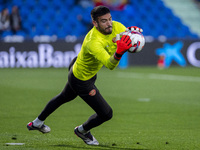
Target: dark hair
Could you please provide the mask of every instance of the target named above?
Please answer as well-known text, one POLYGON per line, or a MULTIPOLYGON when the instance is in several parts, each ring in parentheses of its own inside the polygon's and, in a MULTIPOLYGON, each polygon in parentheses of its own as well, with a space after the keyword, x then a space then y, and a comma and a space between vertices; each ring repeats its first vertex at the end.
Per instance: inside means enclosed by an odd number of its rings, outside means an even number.
POLYGON ((108 13, 110 13, 110 12, 109 8, 108 8, 104 6, 98 6, 94 8, 91 12, 91 14, 92 20, 97 21, 97 18, 100 16, 104 15, 108 13))

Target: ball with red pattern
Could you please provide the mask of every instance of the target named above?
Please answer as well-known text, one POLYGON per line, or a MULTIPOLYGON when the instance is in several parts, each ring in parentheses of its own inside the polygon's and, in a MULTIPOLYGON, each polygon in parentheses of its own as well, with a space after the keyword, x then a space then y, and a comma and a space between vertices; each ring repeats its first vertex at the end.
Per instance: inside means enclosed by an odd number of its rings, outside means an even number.
POLYGON ((143 48, 145 44, 145 39, 142 33, 133 31, 129 31, 132 35, 133 33, 135 38, 132 40, 132 44, 133 46, 127 51, 131 53, 136 53, 141 51, 143 48), (137 41, 134 40, 137 39, 137 41))

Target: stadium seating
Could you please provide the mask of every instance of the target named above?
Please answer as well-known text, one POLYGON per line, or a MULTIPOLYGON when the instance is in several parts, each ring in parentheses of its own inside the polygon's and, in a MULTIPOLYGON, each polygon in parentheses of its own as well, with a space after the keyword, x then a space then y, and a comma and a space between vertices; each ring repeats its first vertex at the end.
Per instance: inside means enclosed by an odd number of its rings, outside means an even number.
MULTIPOLYGON (((19 35, 25 36, 27 38, 32 38, 37 35, 57 35, 59 38, 63 38, 67 35, 74 35, 78 37, 84 36, 88 31, 87 25, 91 24, 90 12, 92 9, 92 7, 84 8, 80 5, 76 4, 74 0, 30 0, 32 1, 24 0, 9 0, 8 2, 4 2, 3 5, 11 10, 12 5, 16 5, 19 7, 20 13, 22 20, 23 30, 16 33, 19 35)), ((189 28, 185 25, 182 22, 178 17, 176 17, 170 9, 164 6, 163 2, 160 0, 130 0, 130 3, 121 11, 111 10, 111 12, 113 19, 122 22, 126 26, 130 26, 135 25, 141 27, 144 31, 144 35, 152 36, 157 39, 160 35, 163 35, 170 39, 175 38, 198 38, 197 34, 191 32, 189 28)), ((3 37, 13 34, 10 32, 6 32, 1 35, 3 37)), ((0 9, 4 8, 1 5, 0 9)))

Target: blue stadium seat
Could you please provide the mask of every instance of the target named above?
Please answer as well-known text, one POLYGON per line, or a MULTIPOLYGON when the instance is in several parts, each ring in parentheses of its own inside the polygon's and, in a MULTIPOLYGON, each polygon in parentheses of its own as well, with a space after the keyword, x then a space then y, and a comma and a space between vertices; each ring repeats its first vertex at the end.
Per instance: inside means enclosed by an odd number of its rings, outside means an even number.
POLYGON ((15 5, 20 6, 24 4, 24 0, 9 0, 9 4, 6 5, 9 6, 14 6, 15 5))
MULTIPOLYGON (((64 38, 67 34, 72 35, 81 36, 87 33, 87 24, 91 23, 90 11, 93 9, 92 7, 84 8, 80 5, 76 5, 74 0, 34 0, 30 1, 26 0, 10 0, 6 1, 0 5, 0 9, 7 7, 11 11, 12 6, 16 4, 19 8, 22 21, 22 25, 24 30, 26 34, 20 33, 18 34, 23 34, 24 36, 28 36, 32 37, 35 35, 47 34, 48 35, 57 34, 59 38, 64 38), (78 16, 82 16, 82 19, 77 19, 78 16)), ((123 11, 111 11, 113 19, 122 22, 126 26, 131 26, 135 25, 140 27, 144 29, 144 35, 150 35, 158 39, 159 35, 164 35, 169 38, 198 38, 197 34, 192 33, 188 27, 184 25, 180 19, 173 14, 172 10, 168 8, 164 5, 162 0, 130 0, 130 2, 123 11), (127 15, 120 15, 125 14, 127 15)), ((8 32, 3 34, 4 36, 9 34, 8 32)))
POLYGON ((24 30, 20 30, 16 32, 16 35, 19 35, 25 37, 26 35, 25 31, 24 30))
POLYGON ((73 0, 65 0, 63 4, 67 7, 70 8, 75 6, 75 1, 73 0))
POLYGON ((11 35, 12 35, 14 34, 10 31, 3 31, 3 34, 2 32, 1 37, 5 37, 11 35))

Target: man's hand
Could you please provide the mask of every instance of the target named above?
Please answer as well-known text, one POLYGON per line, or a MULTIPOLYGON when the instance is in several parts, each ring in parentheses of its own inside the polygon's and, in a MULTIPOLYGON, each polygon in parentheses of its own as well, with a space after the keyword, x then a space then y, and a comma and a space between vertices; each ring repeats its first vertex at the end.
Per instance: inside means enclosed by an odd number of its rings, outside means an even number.
POLYGON ((126 33, 125 32, 120 40, 120 34, 117 34, 116 38, 117 48, 117 49, 114 55, 115 59, 120 60, 123 54, 132 46, 130 36, 130 34, 126 33))
POLYGON ((122 55, 132 46, 130 36, 128 35, 123 35, 121 39, 119 41, 118 38, 119 40, 118 36, 118 34, 116 38, 117 48, 116 53, 122 55))
POLYGON ((116 35, 117 36, 113 38, 112 41, 114 43, 116 43, 117 40, 120 40, 120 37, 124 35, 125 33, 127 34, 125 35, 129 34, 125 32, 128 32, 126 31, 124 31, 124 32, 122 32, 116 35))

